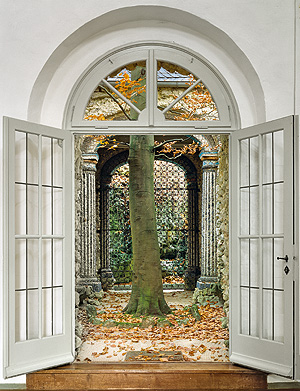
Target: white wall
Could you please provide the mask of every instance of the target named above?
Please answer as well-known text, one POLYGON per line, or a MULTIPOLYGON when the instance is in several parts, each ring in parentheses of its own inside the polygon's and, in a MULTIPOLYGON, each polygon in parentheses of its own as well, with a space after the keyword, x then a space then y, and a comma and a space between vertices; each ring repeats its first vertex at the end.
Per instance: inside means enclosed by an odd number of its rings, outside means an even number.
MULTIPOLYGON (((95 59, 114 47, 133 41, 158 40, 175 42, 198 52, 209 60, 222 74, 231 87, 239 107, 242 127, 300 112, 300 76, 296 79, 295 74, 300 72, 300 56, 297 57, 297 68, 295 68, 295 12, 299 23, 299 0, 204 0, 158 0, 108 0, 91 0, 87 2, 82 0, 0 0, 0 41, 1 45, 0 100, 0 114, 56 126, 62 126, 67 101, 74 85, 82 73, 95 59)), ((3 256, 1 252, 0 272, 3 279, 3 256)), ((0 326, 2 330, 3 314, 0 305, 0 326)), ((24 383, 24 376, 11 381, 24 383)), ((3 151, 1 130, 0 147, 1 156, 3 151)), ((0 368, 0 383, 4 383, 0 368)), ((298 47, 300 40, 300 33, 298 28, 298 47)), ((1 336, 0 347, 2 351, 3 340, 1 336)), ((0 208, 0 217, 2 222, 2 208, 0 208)), ((1 172, 3 162, 0 158, 1 172)), ((2 190, 2 175, 0 185, 2 190)))

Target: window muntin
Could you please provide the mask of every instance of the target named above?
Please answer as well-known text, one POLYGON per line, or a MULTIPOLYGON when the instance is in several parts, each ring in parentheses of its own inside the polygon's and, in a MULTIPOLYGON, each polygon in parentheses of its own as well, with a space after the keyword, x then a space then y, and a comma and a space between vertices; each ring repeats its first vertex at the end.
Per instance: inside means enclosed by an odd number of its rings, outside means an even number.
POLYGON ((64 148, 63 140, 53 137, 49 137, 21 131, 15 131, 15 176, 14 180, 15 192, 15 312, 15 342, 22 342, 62 334, 63 330, 62 308, 63 304, 63 249, 64 245, 63 222, 63 201, 64 195, 63 170, 64 148))
MULTIPOLYGON (((167 133, 171 132, 171 128, 176 127, 180 133, 193 134, 196 129, 210 129, 219 133, 238 126, 239 120, 237 114, 237 108, 229 86, 214 67, 199 55, 190 53, 183 49, 176 46, 157 44, 149 45, 138 43, 133 46, 120 48, 99 59, 87 69, 74 88, 70 101, 66 119, 66 127, 81 132, 93 129, 107 132, 108 129, 112 129, 113 134, 122 133, 126 134, 137 133, 143 134, 151 132, 155 133, 160 132, 167 133), (181 74, 183 69, 185 75, 191 75, 204 86, 212 98, 218 113, 218 119, 215 115, 204 120, 195 115, 186 114, 184 120, 174 120, 168 111, 166 117, 157 106, 157 73, 160 68, 160 64, 176 64, 181 74), (138 64, 142 62, 146 64, 146 89, 144 97, 146 101, 140 110, 134 103, 129 101, 117 91, 118 99, 125 102, 130 108, 126 107, 127 113, 136 113, 135 117, 128 118, 124 113, 119 117, 114 115, 110 118, 111 113, 107 113, 102 110, 94 112, 89 105, 91 103, 90 98, 94 99, 93 92, 97 95, 100 91, 96 90, 102 81, 111 92, 109 76, 114 77, 126 67, 131 64, 138 64), (100 120, 91 117, 83 119, 91 114, 97 116, 100 120)), ((191 99, 195 91, 184 99, 191 99)), ((174 128, 170 134, 177 133, 174 128)), ((182 102, 178 102, 178 107, 182 106, 182 102)))
POLYGON ((115 71, 103 79, 101 81, 91 96, 84 112, 84 120, 115 121, 120 121, 137 120, 141 111, 146 107, 146 61, 142 61, 124 65, 122 68, 115 71))
POLYGON ((219 120, 219 114, 215 103, 209 91, 206 87, 203 82, 190 72, 183 68, 168 62, 157 61, 157 108, 162 111, 166 120, 171 121, 206 121, 219 120))

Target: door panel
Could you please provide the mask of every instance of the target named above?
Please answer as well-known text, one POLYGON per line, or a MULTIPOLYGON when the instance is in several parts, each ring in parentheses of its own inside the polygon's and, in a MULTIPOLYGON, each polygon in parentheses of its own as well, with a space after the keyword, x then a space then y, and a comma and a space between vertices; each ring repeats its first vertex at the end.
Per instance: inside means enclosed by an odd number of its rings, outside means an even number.
POLYGON ((293 259, 294 253, 293 212, 293 116, 234 132, 231 139, 231 186, 231 288, 231 361, 270 372, 291 377, 293 373, 293 259))
POLYGON ((6 325, 5 329, 6 339, 5 376, 8 377, 27 372, 73 361, 72 268, 72 171, 71 136, 69 132, 9 118, 5 118, 5 136, 6 216, 5 229, 7 233, 5 253, 6 271, 6 325))

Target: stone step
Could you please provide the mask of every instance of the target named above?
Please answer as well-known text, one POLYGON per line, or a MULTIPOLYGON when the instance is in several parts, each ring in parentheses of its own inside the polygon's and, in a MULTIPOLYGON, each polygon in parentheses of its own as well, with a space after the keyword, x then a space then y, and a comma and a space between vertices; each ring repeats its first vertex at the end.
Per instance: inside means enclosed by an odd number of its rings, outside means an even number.
POLYGON ((152 362, 138 362, 96 363, 81 363, 68 365, 47 370, 43 370, 27 375, 27 390, 37 391, 42 390, 61 390, 86 391, 90 390, 99 391, 115 391, 119 390, 132 391, 192 391, 242 390, 246 391, 255 390, 267 390, 267 374, 228 363, 167 362, 162 363, 152 362))

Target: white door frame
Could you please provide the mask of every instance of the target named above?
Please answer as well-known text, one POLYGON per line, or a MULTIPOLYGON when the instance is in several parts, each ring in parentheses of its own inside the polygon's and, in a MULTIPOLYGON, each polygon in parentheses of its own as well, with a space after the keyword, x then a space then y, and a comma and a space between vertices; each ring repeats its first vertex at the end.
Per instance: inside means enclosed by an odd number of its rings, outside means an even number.
POLYGON ((74 305, 74 268, 72 264, 74 253, 72 214, 74 209, 72 169, 73 154, 72 149, 72 135, 67 131, 11 118, 4 118, 4 178, 5 182, 4 209, 5 213, 4 220, 4 261, 4 308, 5 312, 4 323, 4 374, 5 378, 73 361, 75 352, 73 335, 75 306, 74 305), (15 178, 16 166, 15 154, 16 134, 23 135, 21 150, 24 151, 21 161, 26 167, 24 172, 35 171, 34 179, 29 179, 28 174, 22 175, 24 179, 15 178), (37 195, 33 203, 33 213, 37 216, 32 224, 28 225, 28 214, 25 209, 29 207, 31 197, 26 195, 34 186, 37 195), (42 167, 43 156, 48 153, 50 157, 51 182, 43 179, 42 172, 49 172, 48 167, 42 167), (19 199, 20 208, 15 207, 15 186, 22 187, 23 194, 19 199), (20 221, 26 221, 22 228, 16 229, 15 215, 17 209, 20 221), (21 256, 16 256, 16 242, 22 243, 21 256), (17 294, 21 298, 18 312, 15 308, 17 294), (43 194, 49 202, 47 208, 48 213, 43 212, 46 204, 43 200, 43 194), (61 162, 55 171, 54 155, 61 162), (35 306, 34 311, 25 309, 33 302, 35 306), (29 241, 36 244, 29 254, 29 241), (30 147, 33 152, 34 158, 33 163, 29 164, 31 152, 30 147), (43 142, 49 144, 46 154, 44 151, 43 142), (37 315, 32 319, 28 315, 35 311, 37 315), (19 325, 15 331, 16 318, 19 318, 19 325), (43 313, 43 309, 48 309, 50 301, 50 311, 43 313), (21 208, 25 210, 25 215, 20 213, 21 208), (18 270, 18 279, 16 279, 16 270, 18 270), (45 229, 45 222, 50 224, 45 229), (28 297, 35 297, 34 301, 28 297), (56 156, 53 151, 58 151, 56 156))
MULTIPOLYGON (((250 329, 246 332, 241 330, 239 315, 241 309, 238 299, 240 290, 239 286, 243 285, 240 281, 240 267, 235 260, 239 259, 241 250, 238 250, 239 242, 239 230, 238 226, 240 219, 238 215, 243 212, 237 210, 239 202, 237 193, 231 193, 230 200, 231 204, 230 211, 231 221, 236 221, 230 228, 230 260, 230 279, 231 325, 230 329, 231 341, 231 358, 234 362, 290 377, 294 377, 294 370, 296 363, 294 359, 295 343, 293 336, 293 332, 296 328, 294 313, 295 303, 293 307, 288 306, 295 295, 294 285, 297 280, 297 276, 295 268, 295 260, 299 258, 297 253, 298 221, 297 217, 298 211, 298 188, 297 171, 298 153, 296 149, 298 133, 294 123, 294 117, 290 116, 258 125, 239 131, 232 136, 236 139, 235 148, 239 146, 238 139, 248 139, 257 135, 283 129, 287 135, 283 153, 285 172, 284 182, 285 188, 285 196, 289 199, 288 203, 284 203, 290 212, 284 222, 284 250, 280 250, 289 254, 289 261, 285 264, 291 269, 286 277, 283 272, 284 264, 280 265, 276 259, 273 273, 275 273, 277 265, 280 270, 282 266, 282 279, 285 287, 284 291, 290 292, 285 300, 285 308, 291 318, 290 323, 286 323, 284 327, 291 330, 284 335, 286 345, 263 335, 263 327, 262 322, 265 312, 262 306, 263 301, 261 295, 258 304, 258 324, 259 330, 255 330, 251 335, 250 329), (255 345, 259 342, 259 346, 264 347, 260 353, 255 345), (238 308, 233 315, 232 308, 238 308), (289 174, 289 166, 294 173, 289 174), (286 346, 285 350, 281 350, 280 346, 286 346), (266 351, 271 356, 267 359, 266 351), (288 220, 288 216, 292 217, 292 221, 288 220), (246 354, 250 349, 250 357, 246 354), (249 332, 249 337, 245 336, 249 332)), ((231 188, 237 191, 239 178, 239 162, 236 155, 235 162, 231 162, 231 188)), ((265 263, 261 246, 257 257, 262 257, 258 267, 261 268, 259 274, 258 291, 259 295, 266 291, 263 282, 265 274, 262 267, 265 263)), ((260 225, 259 232, 263 234, 253 234, 249 236, 254 238, 262 246, 264 240, 270 240, 260 225)), ((231 142, 231 156, 240 154, 238 150, 233 151, 233 142, 231 142)), ((260 144, 260 158, 264 155, 263 145, 260 144)), ((262 222, 261 214, 258 225, 262 222)), ((259 202, 262 208, 262 197, 259 202)), ((262 176, 262 168, 258 176, 262 176)), ((279 254, 273 256, 285 256, 279 254)), ((258 141, 262 139, 260 135, 258 141)), ((264 213, 263 208, 260 213, 264 213)))

